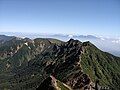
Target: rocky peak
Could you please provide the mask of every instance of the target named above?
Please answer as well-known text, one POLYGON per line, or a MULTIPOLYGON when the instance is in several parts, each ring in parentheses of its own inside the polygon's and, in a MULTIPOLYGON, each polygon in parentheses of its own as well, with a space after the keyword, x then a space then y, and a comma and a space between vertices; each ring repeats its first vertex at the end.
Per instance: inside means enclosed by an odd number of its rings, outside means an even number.
POLYGON ((21 40, 23 39, 19 37, 15 37, 12 39, 10 40, 13 41, 21 40))
POLYGON ((57 90, 55 86, 57 85, 55 85, 56 83, 56 79, 53 78, 53 76, 49 76, 51 77, 46 78, 40 85, 36 90, 57 90))
POLYGON ((26 42, 31 42, 33 41, 29 38, 24 38, 23 40, 26 42))
POLYGON ((71 88, 65 84, 59 81, 53 76, 50 76, 44 80, 36 90, 71 90, 71 88))
POLYGON ((77 40, 71 39, 65 44, 71 46, 81 45, 82 42, 81 42, 77 40))

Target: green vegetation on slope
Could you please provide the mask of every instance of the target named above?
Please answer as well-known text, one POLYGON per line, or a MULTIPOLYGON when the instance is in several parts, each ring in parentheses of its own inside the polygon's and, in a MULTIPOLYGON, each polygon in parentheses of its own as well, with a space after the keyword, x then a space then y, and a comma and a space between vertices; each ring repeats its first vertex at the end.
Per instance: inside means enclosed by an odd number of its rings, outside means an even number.
POLYGON ((91 78, 93 82, 96 82, 96 80, 99 80, 99 84, 104 87, 108 86, 109 87, 116 90, 116 89, 120 88, 120 84, 119 86, 120 80, 120 58, 114 56, 108 53, 102 51, 98 49, 93 45, 90 42, 88 46, 83 44, 84 49, 84 51, 85 49, 84 54, 81 55, 81 63, 83 71, 88 74, 91 78))

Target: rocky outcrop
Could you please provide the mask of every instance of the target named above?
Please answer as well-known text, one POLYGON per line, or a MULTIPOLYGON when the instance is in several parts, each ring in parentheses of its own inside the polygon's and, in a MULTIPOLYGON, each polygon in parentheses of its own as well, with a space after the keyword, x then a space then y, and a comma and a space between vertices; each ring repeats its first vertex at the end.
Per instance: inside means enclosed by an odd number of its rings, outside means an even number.
MULTIPOLYGON (((80 42, 77 40, 70 39, 67 43, 62 44, 60 47, 55 45, 52 47, 51 47, 52 49, 53 50, 47 53, 53 52, 52 53, 53 56, 55 53, 55 57, 51 60, 45 61, 47 60, 42 60, 41 65, 42 63, 43 69, 43 71, 47 73, 45 74, 51 74, 55 76, 55 77, 69 86, 74 90, 82 89, 86 89, 91 90, 91 85, 90 87, 91 80, 89 76, 83 72, 80 62, 81 62, 81 56, 80 56, 84 50, 83 50, 82 46, 82 42, 80 42)), ((43 53, 44 57, 46 57, 46 54, 43 53)))
POLYGON ((54 78, 51 76, 47 78, 40 84, 40 86, 35 90, 57 90, 56 87, 56 79, 52 79, 54 78))
POLYGON ((55 77, 51 76, 47 78, 40 84, 40 86, 35 90, 72 90, 70 87, 63 83, 57 80, 55 77))

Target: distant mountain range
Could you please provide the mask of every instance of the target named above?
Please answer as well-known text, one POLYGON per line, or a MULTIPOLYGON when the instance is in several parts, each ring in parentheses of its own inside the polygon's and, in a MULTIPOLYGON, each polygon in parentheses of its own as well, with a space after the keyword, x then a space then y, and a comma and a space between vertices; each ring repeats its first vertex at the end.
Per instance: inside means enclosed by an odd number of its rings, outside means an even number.
MULTIPOLYGON (((45 33, 41 34, 33 33, 34 34, 30 33, 13 33, 9 32, 7 33, 1 32, 1 34, 12 35, 12 36, 16 36, 24 38, 27 37, 33 39, 42 37, 40 38, 55 38, 63 41, 67 41, 71 38, 79 40, 84 42, 85 41, 89 41, 96 45, 98 48, 102 50, 110 53, 116 56, 120 56, 120 38, 116 38, 104 37, 99 36, 87 35, 74 35, 60 34, 43 34, 45 33)), ((1 35, 0 37, 1 39, 1 35)))
MULTIPOLYGON (((28 38, 21 38, 12 36, 3 36, 6 38, 1 38, 0 51, 0 90, 119 90, 120 88, 120 57, 117 57, 109 53, 102 51, 89 41, 82 42, 78 40, 71 39, 66 42, 61 40, 50 38, 36 38, 32 39, 28 38)), ((93 39, 98 40, 101 38, 88 35, 90 36, 75 36, 77 37, 93 39)), ((69 35, 70 39, 76 37, 74 36, 69 35)), ((67 36, 63 36, 61 37, 65 37, 67 36)))

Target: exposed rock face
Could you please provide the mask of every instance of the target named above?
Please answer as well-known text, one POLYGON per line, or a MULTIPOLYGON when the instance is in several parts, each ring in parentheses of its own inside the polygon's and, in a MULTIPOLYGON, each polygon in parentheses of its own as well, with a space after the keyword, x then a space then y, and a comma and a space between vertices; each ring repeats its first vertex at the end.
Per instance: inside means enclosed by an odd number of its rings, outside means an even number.
POLYGON ((56 79, 53 79, 52 75, 51 77, 46 78, 40 85, 36 90, 57 90, 56 87, 56 79))
POLYGON ((73 90, 82 89, 86 89, 91 90, 90 87, 91 89, 90 85, 91 81, 89 76, 83 72, 80 64, 81 59, 80 56, 83 51, 82 47, 82 43, 77 40, 70 39, 67 43, 64 44, 60 47, 54 46, 52 47, 53 53, 55 53, 56 56, 53 61, 48 61, 46 62, 43 59, 42 63, 43 63, 47 63, 43 65, 45 65, 44 71, 48 74, 52 74, 53 75, 60 80, 70 86, 73 90), (60 59, 62 60, 59 60, 60 59), (49 62, 49 65, 48 63, 49 62))
POLYGON ((65 84, 61 82, 56 79, 54 78, 56 77, 51 76, 47 78, 40 84, 40 86, 35 90, 72 90, 70 87, 65 84))

